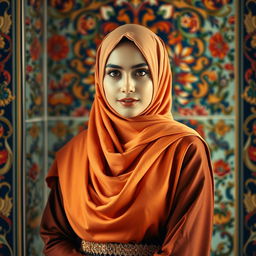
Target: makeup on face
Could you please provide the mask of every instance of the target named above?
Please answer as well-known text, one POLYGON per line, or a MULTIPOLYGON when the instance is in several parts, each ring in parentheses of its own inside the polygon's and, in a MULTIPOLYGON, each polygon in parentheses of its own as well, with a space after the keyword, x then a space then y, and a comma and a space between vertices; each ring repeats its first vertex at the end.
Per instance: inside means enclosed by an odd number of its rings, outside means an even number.
POLYGON ((110 54, 105 67, 105 72, 103 82, 104 93, 108 102, 112 109, 122 116, 127 118, 134 117, 142 113, 151 103, 153 95, 153 83, 152 81, 149 67, 144 57, 134 43, 130 42, 122 42, 110 54))

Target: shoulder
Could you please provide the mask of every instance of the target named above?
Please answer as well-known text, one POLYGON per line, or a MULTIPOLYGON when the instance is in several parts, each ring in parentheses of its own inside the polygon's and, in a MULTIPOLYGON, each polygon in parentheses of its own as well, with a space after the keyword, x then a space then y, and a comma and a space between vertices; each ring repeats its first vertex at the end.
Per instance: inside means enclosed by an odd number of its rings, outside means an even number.
POLYGON ((191 158, 195 156, 199 156, 200 158, 209 159, 210 159, 210 153, 209 148, 206 142, 201 136, 193 135, 189 135, 181 138, 179 144, 180 142, 180 147, 182 147, 184 149, 185 153, 185 158, 191 158))
POLYGON ((210 153, 208 146, 204 139, 199 136, 187 136, 183 138, 183 143, 187 144, 186 150, 182 163, 182 171, 183 175, 190 175, 191 178, 200 177, 201 177, 204 181, 207 176, 211 181, 211 185, 213 189, 214 185, 213 178, 213 172, 211 160, 210 153))
POLYGON ((76 135, 60 149, 57 153, 57 155, 64 154, 65 152, 70 153, 70 152, 75 150, 77 152, 81 150, 84 150, 86 143, 87 134, 87 130, 85 130, 76 135))
POLYGON ((87 130, 83 130, 83 131, 74 136, 69 142, 68 144, 72 144, 79 143, 83 142, 85 139, 87 134, 87 130))
POLYGON ((206 147, 208 148, 208 146, 205 140, 199 135, 195 135, 187 134, 189 135, 184 135, 184 136, 180 138, 179 143, 180 145, 193 149, 202 149, 206 147))

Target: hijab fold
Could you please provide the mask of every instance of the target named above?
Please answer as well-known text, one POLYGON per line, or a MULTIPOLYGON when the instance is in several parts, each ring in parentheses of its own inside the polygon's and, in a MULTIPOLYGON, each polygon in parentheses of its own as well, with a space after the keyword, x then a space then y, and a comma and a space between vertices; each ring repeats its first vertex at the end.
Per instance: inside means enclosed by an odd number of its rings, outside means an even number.
MULTIPOLYGON (((72 227, 79 237, 88 241, 121 242, 142 241, 147 233, 157 235, 160 225, 165 226, 164 221, 166 214, 167 195, 172 177, 173 160, 180 141, 187 136, 199 136, 195 131, 173 120, 171 113, 171 90, 172 78, 168 55, 162 40, 151 31, 143 26, 132 24, 128 24, 119 27, 105 37, 97 52, 95 78, 96 93, 89 119, 88 130, 81 133, 75 137, 56 154, 56 160, 52 166, 48 175, 47 180, 50 187, 52 178, 58 176, 63 197, 64 208, 68 219, 72 227), (154 89, 153 99, 150 105, 138 116, 130 118, 123 118, 111 108, 106 99, 103 88, 103 81, 105 66, 108 56, 124 36, 135 44, 144 56, 150 68, 154 89)), ((181 167, 186 148, 179 152, 180 157, 175 164, 175 168, 181 167)), ((177 184, 176 180, 173 184, 177 184)))

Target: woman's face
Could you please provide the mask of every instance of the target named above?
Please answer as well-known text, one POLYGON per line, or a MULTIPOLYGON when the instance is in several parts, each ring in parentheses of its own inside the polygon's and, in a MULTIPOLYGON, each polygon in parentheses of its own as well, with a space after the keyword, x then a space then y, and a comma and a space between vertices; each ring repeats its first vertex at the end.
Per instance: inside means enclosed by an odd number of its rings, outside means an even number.
POLYGON ((109 104, 117 113, 124 117, 129 118, 137 116, 141 113, 148 107, 152 100, 153 94, 153 84, 148 64, 138 48, 131 42, 121 42, 111 53, 107 61, 105 68, 105 72, 103 82, 104 93, 109 104))

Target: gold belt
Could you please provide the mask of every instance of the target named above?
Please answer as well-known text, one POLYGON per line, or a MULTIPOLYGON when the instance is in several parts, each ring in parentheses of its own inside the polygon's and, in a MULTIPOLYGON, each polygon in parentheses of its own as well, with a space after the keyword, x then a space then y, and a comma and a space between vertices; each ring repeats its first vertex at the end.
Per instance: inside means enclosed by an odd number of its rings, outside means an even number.
POLYGON ((82 252, 84 253, 104 255, 125 256, 152 256, 153 254, 161 249, 161 246, 159 245, 136 244, 128 243, 103 243, 91 242, 82 240, 81 245, 82 252))

